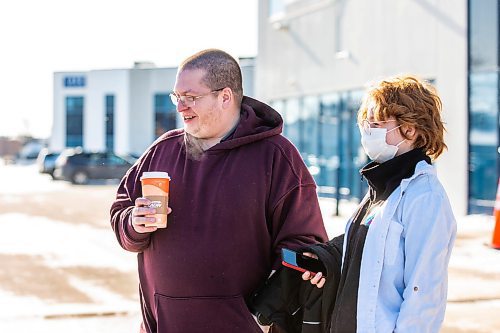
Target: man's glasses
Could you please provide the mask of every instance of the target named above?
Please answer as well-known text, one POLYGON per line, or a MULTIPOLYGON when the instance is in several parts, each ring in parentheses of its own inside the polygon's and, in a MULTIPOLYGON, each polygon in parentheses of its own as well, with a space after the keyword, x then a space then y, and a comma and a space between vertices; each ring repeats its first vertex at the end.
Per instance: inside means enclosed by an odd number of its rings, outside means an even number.
POLYGON ((366 119, 364 119, 359 126, 364 132, 365 133, 369 135, 371 134, 371 128, 377 128, 379 123, 383 123, 394 122, 397 120, 393 119, 381 121, 377 121, 371 122, 366 119))
POLYGON ((170 97, 173 104, 176 106, 181 102, 185 107, 191 107, 195 106, 196 102, 196 100, 209 95, 220 91, 224 89, 225 88, 221 88, 219 89, 213 90, 208 93, 201 95, 196 96, 184 95, 178 95, 174 93, 170 93, 170 97))

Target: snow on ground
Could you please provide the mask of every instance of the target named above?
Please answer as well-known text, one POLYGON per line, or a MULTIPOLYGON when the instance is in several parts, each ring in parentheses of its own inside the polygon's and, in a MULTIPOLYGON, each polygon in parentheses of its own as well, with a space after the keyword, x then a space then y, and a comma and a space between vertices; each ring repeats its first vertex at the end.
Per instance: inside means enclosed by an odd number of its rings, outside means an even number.
MULTIPOLYGON (((63 181, 52 181, 49 175, 40 175, 35 165, 4 165, 0 162, 0 261, 0 332, 70 332, 74 333, 93 332, 119 333, 124 332, 137 332, 140 319, 136 277, 136 254, 127 252, 120 248, 109 225, 107 209, 113 197, 116 186, 75 186, 63 181)), ((500 332, 500 319, 494 316, 500 309, 500 251, 490 248, 495 222, 492 216, 472 215, 457 218, 458 229, 457 238, 450 261, 449 276, 449 298, 443 333, 460 332, 500 332)), ((356 203, 340 202, 340 216, 335 215, 335 200, 321 198, 320 204, 327 231, 330 238, 343 233, 347 219, 356 207, 356 203)))
POLYGON ((41 217, 28 215, 20 213, 10 213, 8 214, 0 214, 0 230, 7 230, 12 229, 15 233, 6 232, 0 233, 0 253, 9 254, 41 255, 46 259, 46 263, 54 267, 73 264, 77 263, 84 266, 113 267, 126 271, 134 270, 136 265, 134 253, 127 252, 119 247, 114 234, 111 230, 96 228, 88 225, 80 224, 74 225, 41 217))

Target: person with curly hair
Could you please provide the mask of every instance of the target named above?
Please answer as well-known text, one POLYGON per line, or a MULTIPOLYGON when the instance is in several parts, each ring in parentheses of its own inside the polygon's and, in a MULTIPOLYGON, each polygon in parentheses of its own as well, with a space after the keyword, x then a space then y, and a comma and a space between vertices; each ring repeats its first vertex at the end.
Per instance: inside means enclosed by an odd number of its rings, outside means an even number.
MULTIPOLYGON (((358 112, 358 120, 362 146, 371 161, 359 171, 369 184, 369 190, 348 222, 343 237, 342 261, 339 280, 331 281, 320 273, 315 275, 305 271, 302 278, 321 288, 327 283, 336 283, 332 312, 325 326, 328 332, 419 332, 438 332, 444 318, 447 296, 447 269, 456 234, 456 222, 445 191, 437 176, 433 163, 447 147, 444 141, 444 126, 441 116, 442 102, 431 85, 413 76, 398 76, 385 79, 369 89, 358 112)), ((317 246, 334 247, 334 240, 317 246)))

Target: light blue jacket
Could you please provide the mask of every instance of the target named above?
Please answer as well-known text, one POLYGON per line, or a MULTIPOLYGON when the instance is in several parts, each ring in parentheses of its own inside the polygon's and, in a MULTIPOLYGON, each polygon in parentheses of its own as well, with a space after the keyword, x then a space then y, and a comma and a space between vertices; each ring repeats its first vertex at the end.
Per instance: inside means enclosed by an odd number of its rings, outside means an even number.
MULTIPOLYGON (((447 273, 449 260, 456 233, 456 222, 448 199, 444 189, 438 179, 434 167, 421 160, 417 165, 413 176, 403 180, 381 207, 370 224, 363 250, 358 293, 357 314, 357 332, 364 333, 378 332, 382 333, 395 332, 413 333, 439 332, 444 317, 447 297, 447 273)), ((350 220, 346 227, 343 253, 345 253, 349 228, 352 222, 350 220)))

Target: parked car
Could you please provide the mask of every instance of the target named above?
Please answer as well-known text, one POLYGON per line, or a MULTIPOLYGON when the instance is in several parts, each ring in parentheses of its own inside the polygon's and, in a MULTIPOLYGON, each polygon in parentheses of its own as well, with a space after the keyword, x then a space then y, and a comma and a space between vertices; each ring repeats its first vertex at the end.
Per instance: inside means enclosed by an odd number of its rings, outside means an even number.
POLYGON ((42 150, 44 146, 43 143, 37 140, 33 140, 24 144, 22 148, 16 155, 16 162, 25 163, 31 162, 35 162, 38 156, 40 151, 42 150))
POLYGON ((44 173, 49 174, 54 178, 55 161, 61 153, 57 152, 50 152, 47 148, 43 148, 38 155, 37 160, 38 169, 40 173, 44 173))
POLYGON ((62 152, 57 159, 54 174, 55 179, 61 179, 69 181, 75 184, 85 184, 92 179, 119 179, 123 177, 126 172, 134 163, 128 158, 119 156, 111 152, 86 152, 76 149, 69 149, 62 152))

